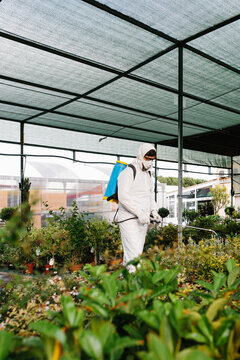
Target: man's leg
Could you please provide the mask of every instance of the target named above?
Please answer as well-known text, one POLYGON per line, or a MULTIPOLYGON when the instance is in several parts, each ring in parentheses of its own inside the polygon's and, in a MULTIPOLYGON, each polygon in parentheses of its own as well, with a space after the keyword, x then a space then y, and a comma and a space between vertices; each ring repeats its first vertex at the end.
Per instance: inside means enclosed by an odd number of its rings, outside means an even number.
MULTIPOLYGON (((136 220, 130 220, 120 224, 121 237, 122 241, 124 255, 123 260, 123 265, 125 266, 128 262, 141 255, 143 250, 145 239, 147 229, 147 225, 143 225, 141 224, 136 220)), ((129 271, 131 272, 135 272, 135 267, 132 265, 129 266, 129 271)))

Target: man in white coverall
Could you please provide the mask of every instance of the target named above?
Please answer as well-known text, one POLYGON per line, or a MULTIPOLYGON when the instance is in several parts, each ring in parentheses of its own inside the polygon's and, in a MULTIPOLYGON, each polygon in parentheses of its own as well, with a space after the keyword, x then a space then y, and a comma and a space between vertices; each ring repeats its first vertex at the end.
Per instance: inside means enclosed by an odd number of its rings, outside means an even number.
MULTIPOLYGON (((156 157, 156 149, 150 144, 144 144, 140 146, 137 157, 132 163, 136 170, 135 179, 133 169, 129 166, 121 172, 118 178, 118 195, 119 203, 118 218, 120 229, 124 255, 123 260, 123 265, 126 265, 130 261, 142 254, 148 225, 150 222, 150 214, 154 221, 160 221, 160 217, 158 213, 158 207, 154 199, 154 185, 151 175, 151 171, 153 167, 153 162, 156 157), (126 220, 135 217, 136 219, 126 220)), ((135 272, 135 267, 131 264, 128 268, 129 272, 135 272)))

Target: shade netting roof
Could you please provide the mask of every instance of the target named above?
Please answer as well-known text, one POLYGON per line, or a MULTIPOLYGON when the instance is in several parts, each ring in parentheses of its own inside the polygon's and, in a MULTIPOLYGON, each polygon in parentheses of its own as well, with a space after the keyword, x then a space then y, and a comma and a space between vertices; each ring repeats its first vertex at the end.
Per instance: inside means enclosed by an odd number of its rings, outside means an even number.
POLYGON ((19 123, 25 123, 25 144, 128 155, 135 155, 140 140, 160 145, 160 158, 176 158, 174 150, 168 150, 167 146, 177 147, 179 113, 178 107, 179 95, 183 96, 183 147, 188 150, 184 154, 195 162, 217 165, 229 164, 228 158, 240 154, 240 52, 240 4, 238 0, 140 0, 136 1, 124 0, 69 0, 64 2, 55 0, 3 0, 0 4, 1 29, 0 34, 0 122, 1 128, 0 141, 19 142, 19 123), (199 156, 189 150, 202 151, 206 154, 199 156), (180 64, 180 49, 182 53, 182 70, 180 64), (103 136, 108 139, 98 142, 103 136), (180 83, 182 77, 183 90, 180 83))

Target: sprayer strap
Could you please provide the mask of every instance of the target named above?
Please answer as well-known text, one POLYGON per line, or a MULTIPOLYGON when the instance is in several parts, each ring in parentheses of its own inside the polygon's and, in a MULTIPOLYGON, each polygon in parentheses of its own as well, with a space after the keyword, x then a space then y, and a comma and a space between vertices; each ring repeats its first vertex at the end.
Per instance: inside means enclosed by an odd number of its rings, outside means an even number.
POLYGON ((129 163, 128 167, 132 168, 133 172, 133 180, 135 180, 136 174, 136 169, 134 165, 130 164, 129 163))
POLYGON ((119 208, 117 208, 117 209, 114 216, 113 221, 113 222, 118 223, 114 221, 116 220, 115 219, 117 215, 119 208))

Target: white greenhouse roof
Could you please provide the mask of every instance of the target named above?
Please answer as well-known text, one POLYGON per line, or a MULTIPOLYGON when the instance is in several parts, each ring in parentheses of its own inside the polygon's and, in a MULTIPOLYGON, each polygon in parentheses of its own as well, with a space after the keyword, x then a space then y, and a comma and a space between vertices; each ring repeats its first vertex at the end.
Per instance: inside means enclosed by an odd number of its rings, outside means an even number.
POLYGON ((69 0, 64 2, 51 0, 3 0, 0 4, 1 21, 0 38, 0 141, 20 143, 20 127, 24 125, 25 144, 99 153, 134 156, 140 141, 159 145, 158 158, 170 155, 175 162, 177 158, 171 149, 178 146, 179 123, 183 120, 183 146, 187 151, 186 162, 218 166, 229 165, 230 157, 240 155, 240 67, 239 54, 240 32, 240 0, 137 0, 69 0), (192 152, 203 152, 202 157, 192 152))

